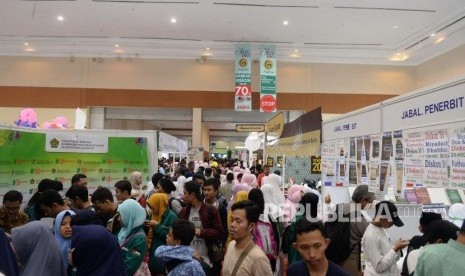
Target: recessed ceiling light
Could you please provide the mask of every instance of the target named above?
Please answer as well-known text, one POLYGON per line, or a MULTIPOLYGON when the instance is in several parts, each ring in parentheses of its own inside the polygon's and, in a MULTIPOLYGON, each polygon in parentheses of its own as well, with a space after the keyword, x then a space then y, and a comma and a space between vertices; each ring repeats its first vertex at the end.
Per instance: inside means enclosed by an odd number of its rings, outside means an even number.
POLYGON ((399 25, 395 25, 391 27, 394 29, 396 29, 400 27, 399 25))
POLYGON ((296 53, 293 53, 289 55, 289 57, 293 58, 297 58, 301 56, 300 55, 296 53))
POLYGON ((283 23, 283 25, 287 25, 285 26, 289 25, 289 23, 286 19, 283 23))
POLYGON ((27 52, 33 52, 36 50, 32 48, 28 48, 24 50, 27 52))
POLYGON ((172 23, 176 23, 177 22, 176 18, 172 17, 174 18, 171 18, 170 22, 172 23))
POLYGON ((57 20, 60 21, 64 21, 64 17, 62 16, 57 16, 57 20))
POLYGON ((29 43, 25 42, 24 44, 25 46, 29 46, 29 43))
POLYGON ((390 57, 391 62, 392 61, 403 61, 409 58, 409 55, 406 53, 400 53, 400 52, 390 57))
POLYGON ((115 44, 115 47, 119 47, 119 45, 117 44, 115 44))
POLYGON ((435 45, 437 43, 443 42, 441 41, 445 40, 445 37, 441 37, 439 38, 435 41, 435 45))
POLYGON ((435 35, 437 34, 433 33, 429 36, 432 37, 437 36, 435 35))
POLYGON ((204 49, 207 49, 205 50, 209 51, 211 49, 208 47, 204 49))
POLYGON ((295 49, 294 52, 299 52, 299 50, 297 49, 295 49))

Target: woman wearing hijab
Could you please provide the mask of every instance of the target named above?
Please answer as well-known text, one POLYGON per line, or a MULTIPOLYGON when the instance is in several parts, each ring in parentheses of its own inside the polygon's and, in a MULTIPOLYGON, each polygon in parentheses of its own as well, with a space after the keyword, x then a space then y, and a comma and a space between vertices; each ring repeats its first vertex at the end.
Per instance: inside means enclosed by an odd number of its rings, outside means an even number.
POLYGON ((448 214, 449 218, 450 221, 459 227, 461 227, 465 218, 465 204, 461 203, 455 203, 450 206, 448 214))
POLYGON ((13 228, 12 231, 12 243, 17 257, 20 264, 20 271, 19 275, 43 275, 66 276, 67 274, 60 252, 53 235, 48 226, 45 222, 38 221, 34 221, 25 225, 13 228))
POLYGON ((304 187, 301 185, 295 185, 295 184, 290 186, 287 192, 287 198, 284 207, 284 216, 283 221, 284 227, 288 226, 293 219, 294 219, 296 212, 297 205, 298 205, 302 197, 304 187))
MULTIPOLYGON (((288 240, 289 249, 287 247, 288 257, 288 264, 290 264, 302 260, 300 253, 290 245, 295 242, 296 238, 295 233, 295 225, 298 220, 303 217, 307 218, 307 220, 312 221, 317 221, 318 206, 319 196, 313 193, 305 193, 300 201, 301 206, 304 208, 303 213, 296 215, 294 220, 291 223, 289 227, 289 231, 287 231, 287 237, 282 238, 288 240)), ((284 248, 283 251, 287 251, 284 248)))
POLYGON ((238 192, 243 191, 244 191, 248 193, 250 190, 251 189, 250 186, 244 183, 245 184, 234 184, 234 186, 232 188, 232 197, 228 204, 227 208, 228 212, 233 204, 235 203, 235 199, 238 192))
POLYGON ((256 176, 250 173, 250 172, 245 174, 244 174, 242 178, 242 183, 244 183, 248 185, 251 189, 253 188, 257 188, 258 184, 256 178, 256 176))
POLYGON ((122 227, 118 234, 118 241, 120 245, 126 269, 127 274, 131 276, 137 271, 145 257, 147 246, 147 241, 145 232, 143 231, 143 227, 146 216, 146 211, 139 203, 134 200, 126 200, 118 206, 118 211, 122 227))
POLYGON ((283 193, 280 187, 282 180, 280 176, 275 174, 270 174, 270 175, 263 177, 261 189, 263 193, 265 202, 268 214, 270 214, 274 220, 281 220, 282 213, 282 209, 285 203, 285 198, 283 193))
MULTIPOLYGON (((85 226, 74 226, 71 241, 71 252, 69 255, 69 261, 73 266, 77 276, 99 276, 103 275, 122 276, 126 276, 126 270, 120 248, 116 238, 106 229, 99 225, 87 225, 85 226)), ((43 274, 46 275, 56 275, 54 274, 43 274)))
POLYGON ((153 238, 149 246, 149 269, 152 274, 163 274, 164 270, 156 261, 154 257, 154 253, 157 248, 161 245, 166 245, 166 237, 172 224, 178 219, 177 215, 173 211, 168 208, 168 195, 165 193, 156 193, 151 195, 147 201, 147 205, 151 211, 151 219, 145 222, 145 225, 152 228, 153 232, 153 238))
POLYGON ((135 199, 141 206, 145 208, 146 206, 145 200, 145 196, 142 183, 143 182, 142 177, 142 173, 138 171, 134 171, 130 176, 128 180, 131 184, 132 188, 131 193, 131 197, 135 199))
POLYGON ((280 265, 279 250, 280 235, 278 226, 276 221, 273 221, 269 216, 265 216, 264 212, 265 208, 265 203, 263 193, 259 188, 255 188, 250 190, 248 194, 248 199, 258 204, 261 214, 260 212, 259 222, 256 223, 256 227, 254 231, 254 236, 261 235, 262 239, 267 241, 268 248, 264 248, 263 243, 261 249, 266 253, 268 252, 267 257, 269 254, 270 250, 276 250, 275 253, 276 258, 269 258, 270 263, 273 273, 273 274, 278 273, 279 275, 278 269, 280 265), (276 244, 276 248, 273 248, 273 244, 276 244), (267 232, 270 235, 266 235, 267 232))
POLYGON ((10 276, 15 276, 19 275, 18 270, 15 253, 11 247, 10 242, 4 230, 0 228, 0 250, 1 254, 0 263, 0 274, 2 274, 10 276))
POLYGON ((75 216, 75 212, 70 210, 66 210, 59 213, 56 218, 54 223, 54 227, 55 239, 61 254, 64 265, 67 270, 69 276, 71 275, 72 269, 69 265, 68 254, 71 244, 71 234, 72 236, 71 219, 75 216))

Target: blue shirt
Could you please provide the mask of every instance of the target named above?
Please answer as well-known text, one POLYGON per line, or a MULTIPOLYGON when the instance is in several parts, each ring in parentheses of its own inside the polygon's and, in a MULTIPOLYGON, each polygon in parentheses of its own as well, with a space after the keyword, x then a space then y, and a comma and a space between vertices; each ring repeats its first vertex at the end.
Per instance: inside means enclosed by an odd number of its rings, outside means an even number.
MULTIPOLYGON (((310 273, 308 269, 304 260, 300 260, 302 261, 295 262, 288 266, 287 271, 286 270, 288 276, 289 275, 310 276, 310 273)), ((336 264, 329 260, 328 261, 328 269, 326 273, 326 276, 349 276, 351 275, 336 264)))

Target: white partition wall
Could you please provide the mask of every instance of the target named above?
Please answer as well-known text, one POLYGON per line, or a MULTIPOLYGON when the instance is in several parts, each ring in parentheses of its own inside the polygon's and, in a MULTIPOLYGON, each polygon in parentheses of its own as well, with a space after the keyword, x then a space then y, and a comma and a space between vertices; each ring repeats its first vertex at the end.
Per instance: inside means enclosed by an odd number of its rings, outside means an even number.
MULTIPOLYGON (((322 177, 325 185, 344 186, 350 184, 369 184, 371 189, 387 197, 392 196, 404 197, 404 190, 419 187, 440 188, 447 194, 451 188, 465 189, 465 76, 384 101, 379 104, 364 108, 323 123, 322 168, 322 177)), ((425 198, 417 198, 421 201, 425 198)))

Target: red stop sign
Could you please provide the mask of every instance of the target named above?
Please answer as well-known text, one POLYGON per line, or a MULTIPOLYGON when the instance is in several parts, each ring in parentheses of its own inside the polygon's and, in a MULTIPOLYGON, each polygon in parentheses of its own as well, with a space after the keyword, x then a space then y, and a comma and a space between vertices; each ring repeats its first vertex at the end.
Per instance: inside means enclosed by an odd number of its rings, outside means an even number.
POLYGON ((265 112, 273 112, 276 108, 276 99, 271 95, 264 95, 260 100, 260 105, 261 109, 265 112))

